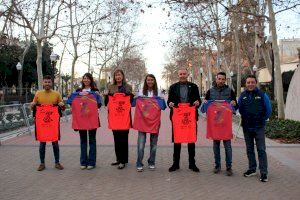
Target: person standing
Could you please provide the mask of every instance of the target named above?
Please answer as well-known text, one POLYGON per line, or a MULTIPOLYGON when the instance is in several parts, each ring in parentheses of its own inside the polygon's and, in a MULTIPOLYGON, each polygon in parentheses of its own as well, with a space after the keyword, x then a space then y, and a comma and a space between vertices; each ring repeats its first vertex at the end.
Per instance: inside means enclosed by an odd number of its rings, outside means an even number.
MULTIPOLYGON (((216 78, 216 82, 214 86, 207 91, 205 98, 204 103, 207 103, 208 100, 222 100, 229 101, 232 106, 237 107, 236 96, 233 90, 225 84, 226 80, 226 73, 222 72, 218 72, 216 78)), ((226 173, 229 177, 233 174, 232 169, 232 153, 231 140, 223 140, 223 144, 225 149, 226 161, 226 173)), ((214 140, 213 143, 213 147, 215 162, 215 167, 213 171, 213 172, 217 174, 221 171, 221 166, 220 145, 221 140, 214 140)))
MULTIPOLYGON (((161 97, 160 91, 159 93, 158 88, 155 76, 152 74, 147 74, 145 78, 143 88, 138 94, 138 97, 157 97, 161 98, 160 95, 161 97)), ((137 150, 137 160, 136 165, 138 173, 143 171, 143 163, 142 163, 144 155, 144 151, 146 140, 146 132, 138 131, 137 150)), ((158 132, 156 133, 149 133, 150 135, 150 153, 148 161, 148 165, 150 170, 155 170, 155 162, 157 145, 158 137, 158 132)))
MULTIPOLYGON (((178 105, 180 103, 189 103, 191 107, 192 105, 196 106, 196 108, 199 107, 201 101, 200 99, 198 87, 195 83, 188 82, 188 73, 187 69, 182 68, 178 70, 178 74, 179 82, 176 83, 170 86, 169 91, 169 93, 167 103, 170 109, 170 119, 172 120, 173 111, 173 107, 178 105)), ((177 171, 180 167, 179 162, 180 164, 181 143, 174 143, 173 161, 173 165, 169 168, 169 172, 177 171)), ((195 172, 200 172, 199 168, 196 166, 195 155, 195 143, 188 143, 189 163, 189 169, 190 169, 195 172)), ((196 115, 196 122, 198 119, 198 114, 197 109, 195 109, 196 115)), ((174 142, 174 138, 173 131, 172 132, 172 141, 174 142)))
MULTIPOLYGON (((65 109, 63 101, 61 96, 58 92, 51 89, 52 87, 52 79, 50 75, 45 75, 43 78, 43 90, 41 90, 37 91, 31 104, 31 108, 34 109, 37 104, 58 104, 59 107, 63 110, 65 109)), ((65 169, 64 168, 60 163, 60 159, 59 146, 58 141, 54 141, 53 143, 52 141, 53 150, 55 161, 55 168, 61 170, 65 169)), ((45 168, 45 158, 46 146, 46 142, 40 142, 39 151, 40 160, 40 164, 37 170, 42 172, 45 168)))
POLYGON ((269 118, 272 111, 271 104, 268 96, 263 92, 257 88, 257 81, 256 76, 252 75, 248 75, 246 79, 246 89, 241 95, 238 100, 239 110, 242 120, 242 124, 246 146, 248 161, 248 169, 244 174, 245 177, 248 177, 256 175, 256 171, 257 165, 255 156, 254 145, 254 141, 257 149, 259 163, 260 175, 260 182, 268 182, 268 166, 266 150, 265 139, 265 124, 267 119, 269 118))
MULTIPOLYGON (((111 165, 118 165, 118 169, 123 169, 125 168, 127 163, 128 163, 128 139, 129 129, 125 130, 112 130, 114 138, 114 144, 115 148, 116 160, 115 162, 111 163, 111 165)), ((113 84, 109 85, 108 90, 108 95, 113 95, 116 93, 122 93, 126 95, 130 95, 132 100, 134 95, 132 93, 132 86, 127 83, 125 77, 123 70, 119 69, 118 69, 114 71, 113 76, 113 84)), ((106 96, 105 101, 105 105, 107 105, 109 100, 108 96, 106 96)))
MULTIPOLYGON (((80 169, 85 170, 83 169, 87 169, 89 170, 95 168, 96 164, 97 147, 96 144, 96 135, 97 129, 92 129, 88 130, 77 130, 79 131, 80 139, 80 146, 81 150, 80 159, 80 169), (87 153, 88 146, 87 142, 89 141, 89 153, 87 153)), ((81 84, 81 88, 80 88, 75 91, 81 95, 81 93, 92 93, 100 98, 99 90, 97 88, 92 75, 91 73, 85 73, 82 78, 81 84)), ((97 101, 97 107, 100 108, 101 106, 101 101, 97 101)), ((68 102, 68 103, 72 104, 71 100, 69 97, 68 102)), ((98 116, 99 125, 100 127, 100 121, 98 116)), ((91 111, 99 113, 96 109, 95 111, 91 111)), ((83 123, 85 122, 80 122, 83 123)))

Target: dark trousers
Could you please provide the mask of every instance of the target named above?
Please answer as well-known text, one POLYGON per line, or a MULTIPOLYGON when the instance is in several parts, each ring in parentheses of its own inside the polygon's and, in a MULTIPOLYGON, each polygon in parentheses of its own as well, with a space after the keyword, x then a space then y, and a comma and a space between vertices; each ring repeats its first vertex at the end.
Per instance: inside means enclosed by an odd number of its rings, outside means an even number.
POLYGON ((268 166, 266 150, 265 139, 265 132, 264 127, 256 129, 250 130, 252 129, 243 128, 245 142, 246 144, 247 154, 249 165, 249 170, 257 171, 256 170, 257 166, 255 155, 254 144, 254 140, 256 145, 258 156, 260 173, 263 174, 267 174, 268 172, 268 166))
MULTIPOLYGON (((180 159, 181 148, 181 144, 179 143, 174 143, 174 147, 173 160, 173 164, 179 167, 180 159)), ((188 143, 188 147, 189 161, 189 165, 191 166, 195 165, 195 143, 188 143)))
POLYGON ((81 130, 79 131, 80 137, 81 153, 80 158, 80 162, 81 166, 96 166, 96 155, 97 151, 96 144, 96 129, 91 129, 93 130, 81 130), (88 150, 87 140, 89 140, 89 153, 87 156, 87 148, 88 150))
MULTIPOLYGON (((41 163, 45 164, 43 163, 45 163, 45 158, 46 146, 46 142, 40 142, 39 150, 39 154, 41 163)), ((55 161, 55 163, 59 163, 59 146, 58 141, 54 141, 56 142, 52 142, 53 150, 55 161)))
POLYGON ((128 163, 128 138, 129 130, 113 130, 114 142, 115 152, 116 156, 116 160, 121 163, 126 164, 124 163, 128 163))

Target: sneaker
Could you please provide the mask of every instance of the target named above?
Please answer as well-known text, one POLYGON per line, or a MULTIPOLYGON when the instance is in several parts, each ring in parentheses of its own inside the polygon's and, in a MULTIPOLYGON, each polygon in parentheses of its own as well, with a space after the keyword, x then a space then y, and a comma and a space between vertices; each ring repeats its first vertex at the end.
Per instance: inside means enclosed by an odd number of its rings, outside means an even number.
POLYGON ((80 169, 83 170, 87 168, 87 166, 80 166, 80 169))
POLYGON ((56 169, 63 170, 64 168, 60 163, 56 163, 55 166, 56 169))
POLYGON ((233 174, 233 172, 231 168, 227 168, 226 171, 226 175, 228 176, 232 176, 233 174))
POLYGON ((45 164, 43 163, 41 163, 38 168, 37 171, 43 171, 45 168, 45 164))
POLYGON ((95 168, 95 166, 87 166, 87 170, 90 170, 95 168))
POLYGON ((245 177, 249 177, 254 176, 256 175, 256 171, 252 170, 247 170, 244 174, 245 177))
POLYGON ((120 163, 118 167, 118 169, 124 169, 126 165, 124 163, 120 163))
POLYGON ((177 165, 173 164, 169 169, 169 172, 172 172, 177 170, 181 168, 177 165))
POLYGON ((221 172, 221 168, 217 166, 216 165, 213 171, 213 173, 217 174, 221 172))
POLYGON ((143 167, 137 167, 137 172, 142 172, 143 171, 143 167))
POLYGON ((199 168, 195 165, 190 165, 189 168, 191 170, 194 172, 200 172, 199 168))
POLYGON ((156 166, 155 168, 155 165, 149 165, 149 169, 151 170, 155 170, 156 166))
POLYGON ((263 182, 268 182, 268 179, 266 174, 261 174, 260 181, 263 182))

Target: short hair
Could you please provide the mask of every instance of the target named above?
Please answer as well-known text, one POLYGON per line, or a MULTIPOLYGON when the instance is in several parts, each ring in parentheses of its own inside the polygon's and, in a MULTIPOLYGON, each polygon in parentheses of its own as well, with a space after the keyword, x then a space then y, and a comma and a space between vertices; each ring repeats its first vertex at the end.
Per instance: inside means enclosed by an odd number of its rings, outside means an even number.
POLYGON ((44 77, 43 75, 43 80, 52 80, 52 77, 49 75, 45 75, 44 77))
POLYGON ((188 68, 183 67, 179 67, 181 68, 178 68, 177 73, 181 70, 183 70, 187 71, 188 74, 189 72, 188 68))
POLYGON ((225 76, 226 79, 226 73, 224 72, 219 72, 218 71, 217 76, 220 75, 225 76))
POLYGON ((255 75, 250 74, 248 75, 247 75, 245 80, 249 79, 247 78, 251 78, 255 79, 255 80, 257 84, 257 79, 255 75))

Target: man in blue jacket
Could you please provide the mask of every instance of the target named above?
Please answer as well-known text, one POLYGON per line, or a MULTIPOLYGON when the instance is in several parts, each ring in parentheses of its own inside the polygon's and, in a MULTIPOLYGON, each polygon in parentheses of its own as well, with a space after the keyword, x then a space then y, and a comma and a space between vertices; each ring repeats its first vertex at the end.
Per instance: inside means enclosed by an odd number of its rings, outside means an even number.
POLYGON ((260 181, 264 182, 268 182, 267 174, 268 176, 268 167, 266 150, 265 139, 265 124, 266 120, 270 117, 271 111, 271 106, 269 98, 266 94, 257 88, 257 78, 253 75, 248 75, 246 79, 246 89, 241 95, 238 100, 239 109, 242 119, 242 124, 246 146, 249 165, 248 170, 244 174, 245 177, 248 177, 256 175, 256 170, 257 166, 255 157, 254 144, 254 140, 257 148, 258 155, 260 174, 261 174, 260 181))

